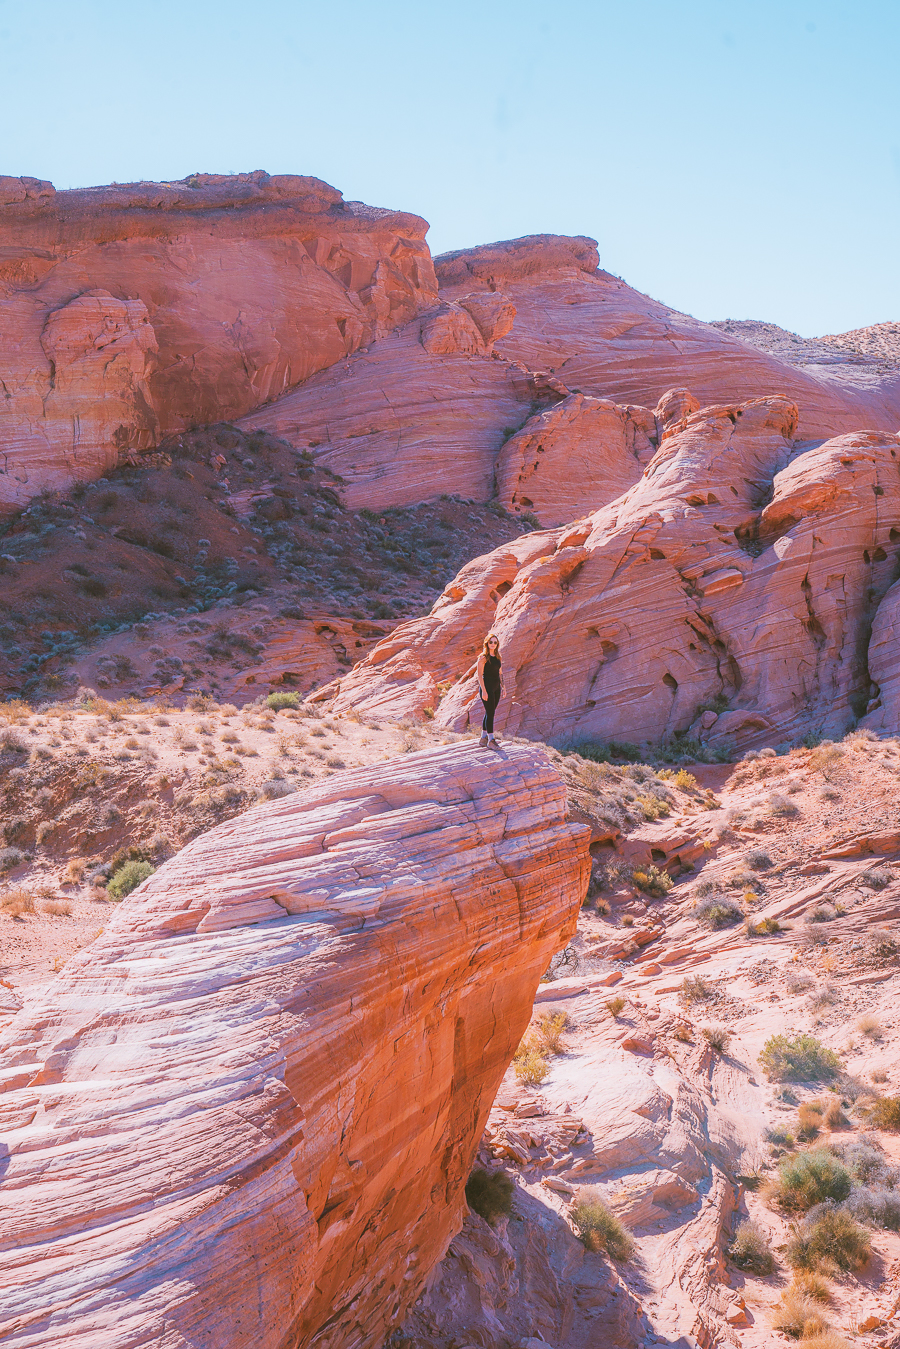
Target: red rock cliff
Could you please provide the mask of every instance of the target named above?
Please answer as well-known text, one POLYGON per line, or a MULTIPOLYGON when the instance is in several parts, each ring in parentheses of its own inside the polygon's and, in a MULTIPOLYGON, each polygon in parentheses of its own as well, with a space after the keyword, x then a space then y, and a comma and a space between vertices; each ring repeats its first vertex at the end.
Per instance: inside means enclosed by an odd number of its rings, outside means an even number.
POLYGON ((196 175, 182 182, 129 184, 60 192, 34 179, 0 178, 0 350, 4 355, 0 409, 0 509, 22 504, 44 487, 61 488, 75 478, 97 477, 125 450, 152 446, 159 433, 240 416, 408 319, 435 300, 436 282, 421 217, 344 202, 339 192, 315 178, 257 173, 230 176, 196 175))
POLYGON ((100 938, 6 1032, 0 1064, 5 1163, 1 1338, 18 1349, 215 1346, 219 1349, 377 1346, 414 1301, 461 1221, 463 1189, 495 1092, 530 1016, 535 989, 551 955, 571 936, 588 876, 587 828, 566 822, 565 787, 541 753, 521 746, 495 755, 460 746, 402 757, 376 769, 347 772, 312 790, 257 808, 199 838, 129 897, 100 938))

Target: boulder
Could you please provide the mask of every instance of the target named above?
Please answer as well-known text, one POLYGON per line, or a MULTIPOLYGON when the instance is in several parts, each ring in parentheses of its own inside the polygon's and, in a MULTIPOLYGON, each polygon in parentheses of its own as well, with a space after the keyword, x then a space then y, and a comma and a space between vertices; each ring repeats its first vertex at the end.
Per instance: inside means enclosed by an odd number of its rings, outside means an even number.
POLYGON ((566 822, 565 786, 540 752, 521 746, 487 758, 468 745, 403 756, 379 767, 336 775, 321 785, 257 807, 195 840, 126 899, 96 941, 8 1025, 1 1045, 5 1147, 2 1337, 22 1349, 217 1345, 217 1349, 377 1346, 416 1299, 461 1222, 466 1181, 492 1100, 528 1020, 540 974, 572 933, 589 872, 586 829, 566 822))

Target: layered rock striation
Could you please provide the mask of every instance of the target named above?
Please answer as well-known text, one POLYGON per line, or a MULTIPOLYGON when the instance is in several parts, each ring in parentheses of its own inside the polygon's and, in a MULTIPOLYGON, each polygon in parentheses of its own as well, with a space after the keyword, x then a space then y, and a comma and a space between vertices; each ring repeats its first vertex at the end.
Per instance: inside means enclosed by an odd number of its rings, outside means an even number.
POLYGON ((344 202, 339 192, 316 178, 258 172, 228 176, 198 174, 176 183, 143 183, 58 192, 37 180, 0 177, 0 347, 4 354, 0 416, 0 510, 23 504, 43 488, 59 489, 75 479, 100 476, 124 451, 147 449, 161 433, 240 416, 435 304, 437 285, 421 217, 344 202))
POLYGON ((391 1324, 409 1308, 461 1222, 464 1184, 496 1089, 529 1018, 534 991, 551 955, 572 933, 588 876, 587 829, 566 821, 565 788, 542 754, 524 746, 493 757, 461 745, 410 755, 251 810, 197 839, 128 898, 99 938, 5 1032, 2 1057, 4 1143, 3 1340, 18 1349, 215 1345, 219 1349, 380 1345, 391 1324))
POLYGON ((874 431, 839 436, 811 450, 796 446, 797 407, 783 397, 701 408, 686 390, 672 390, 657 407, 661 444, 637 483, 616 501, 567 527, 530 534, 466 566, 426 617, 399 627, 333 689, 337 706, 403 716, 429 709, 439 723, 461 730, 480 715, 473 665, 485 633, 493 627, 502 641, 508 701, 500 712, 508 732, 566 742, 613 738, 645 743, 687 734, 727 747, 798 738, 808 732, 837 735, 879 702, 878 669, 892 677, 889 621, 875 616, 900 566, 900 438, 874 431), (872 621, 882 655, 873 675, 866 663, 872 621))

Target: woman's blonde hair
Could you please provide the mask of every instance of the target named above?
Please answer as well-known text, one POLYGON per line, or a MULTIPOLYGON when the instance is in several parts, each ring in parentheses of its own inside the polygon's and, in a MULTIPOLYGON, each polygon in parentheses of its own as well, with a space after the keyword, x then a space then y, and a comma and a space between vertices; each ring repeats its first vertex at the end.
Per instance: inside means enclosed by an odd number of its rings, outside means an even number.
POLYGON ((500 658, 500 646, 499 639, 495 633, 491 632, 484 638, 483 649, 483 654, 487 657, 491 655, 489 644, 494 640, 497 644, 497 657, 500 658))

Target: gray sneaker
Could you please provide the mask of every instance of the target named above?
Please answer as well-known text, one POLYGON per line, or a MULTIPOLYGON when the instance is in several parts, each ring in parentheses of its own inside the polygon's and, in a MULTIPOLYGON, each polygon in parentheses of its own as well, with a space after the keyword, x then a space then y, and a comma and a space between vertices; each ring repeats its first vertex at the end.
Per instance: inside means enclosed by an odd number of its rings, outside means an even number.
POLYGON ((479 744, 480 747, 487 747, 489 743, 488 737, 486 733, 483 733, 480 739, 479 744))
POLYGON ((492 735, 488 740, 487 747, 495 749, 499 749, 499 743, 497 739, 492 735))

